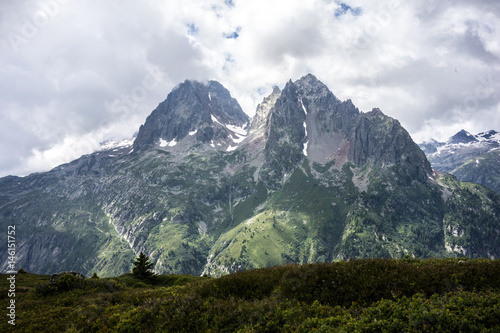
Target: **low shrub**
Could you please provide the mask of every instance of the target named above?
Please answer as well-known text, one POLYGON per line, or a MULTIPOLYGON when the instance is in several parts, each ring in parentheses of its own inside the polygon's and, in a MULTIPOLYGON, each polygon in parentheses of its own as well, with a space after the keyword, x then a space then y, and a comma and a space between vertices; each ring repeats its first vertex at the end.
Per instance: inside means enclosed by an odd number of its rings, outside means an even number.
POLYGON ((83 279, 70 274, 64 274, 58 278, 55 282, 50 282, 36 285, 34 289, 34 294, 37 296, 47 296, 70 291, 77 289, 95 292, 116 292, 124 289, 123 285, 116 281, 107 279, 97 279, 93 278, 89 279, 83 279))
POLYGON ((464 290, 473 291, 500 290, 500 261, 482 260, 437 259, 431 260, 361 259, 349 262, 297 265, 288 265, 270 268, 259 269, 233 274, 216 279, 202 285, 198 292, 203 297, 213 297, 220 298, 235 297, 245 299, 261 299, 275 293, 284 298, 294 299, 311 304, 315 301, 325 304, 347 306, 354 302, 367 305, 382 299, 391 299, 405 296, 410 297, 418 292, 425 295, 442 294, 452 291, 464 290))

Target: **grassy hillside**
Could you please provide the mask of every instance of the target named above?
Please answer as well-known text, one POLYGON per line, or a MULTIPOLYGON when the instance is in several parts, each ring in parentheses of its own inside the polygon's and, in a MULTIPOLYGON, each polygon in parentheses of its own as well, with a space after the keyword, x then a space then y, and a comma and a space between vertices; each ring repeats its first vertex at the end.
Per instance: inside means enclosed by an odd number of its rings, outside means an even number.
MULTIPOLYGON (((54 285, 48 285, 49 277, 31 274, 18 274, 16 278, 16 326, 9 325, 5 317, 0 324, 0 331, 41 332, 304 332, 390 332, 420 331, 437 332, 480 331, 500 331, 500 260, 484 260, 448 259, 422 260, 367 259, 338 263, 279 266, 236 273, 215 279, 189 276, 161 275, 150 281, 139 281, 129 273, 115 278, 80 280, 67 276, 54 285)), ((2 305, 8 304, 8 283, 4 274, 0 281, 0 297, 2 305)))

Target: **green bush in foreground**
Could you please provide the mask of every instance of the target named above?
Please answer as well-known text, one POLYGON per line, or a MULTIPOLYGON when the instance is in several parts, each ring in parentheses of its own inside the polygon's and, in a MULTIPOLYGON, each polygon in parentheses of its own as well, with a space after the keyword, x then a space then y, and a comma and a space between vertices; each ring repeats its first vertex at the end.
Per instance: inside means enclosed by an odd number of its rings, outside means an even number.
MULTIPOLYGON (((74 281, 70 278, 62 280, 54 292, 39 292, 47 284, 49 278, 31 274, 18 275, 19 292, 16 296, 16 326, 8 328, 15 331, 60 332, 237 332, 480 332, 500 332, 500 260, 396 260, 370 259, 338 263, 306 265, 288 265, 242 272, 215 279, 169 275, 157 276, 153 281, 137 279, 131 274, 109 279, 91 279, 74 281), (34 288, 34 282, 43 279, 45 283, 34 288)), ((0 330, 5 331, 7 323, 0 323, 0 330)), ((4 290, 8 285, 1 280, 0 287, 4 290)))
POLYGON ((317 301, 323 304, 349 306, 353 301, 367 305, 384 298, 389 299, 421 293, 426 295, 441 294, 451 291, 464 290, 470 291, 500 289, 500 261, 482 260, 457 260, 453 259, 429 260, 415 260, 411 261, 388 259, 364 259, 350 262, 298 265, 289 265, 260 269, 233 274, 210 281, 201 288, 200 292, 203 297, 216 297, 220 298, 235 297, 246 299, 257 299, 268 296, 277 291, 282 297, 310 303, 317 301))
POLYGON ((463 332, 500 331, 500 298, 498 294, 487 293, 451 292, 442 296, 436 295, 427 298, 421 294, 417 294, 409 298, 404 297, 398 300, 381 300, 366 309, 355 306, 345 310, 337 309, 337 314, 321 318, 315 317, 307 319, 297 328, 297 332, 352 332, 356 331, 369 332, 463 332))

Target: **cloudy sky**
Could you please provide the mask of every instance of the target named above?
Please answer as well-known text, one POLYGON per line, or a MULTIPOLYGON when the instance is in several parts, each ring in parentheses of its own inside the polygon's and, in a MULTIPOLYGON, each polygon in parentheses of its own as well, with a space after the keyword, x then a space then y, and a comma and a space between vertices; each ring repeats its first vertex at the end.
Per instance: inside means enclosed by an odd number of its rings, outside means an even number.
POLYGON ((417 1, 327 0, 144 0, 140 1, 124 0, 93 1, 73 0, 0 0, 0 176, 21 175, 47 170, 93 151, 105 140, 131 137, 148 115, 167 95, 174 86, 186 79, 217 80, 229 89, 249 115, 253 115, 256 105, 277 85, 281 87, 290 79, 295 80, 310 72, 316 75, 342 100, 350 98, 364 112, 378 106, 385 113, 399 120, 417 142, 433 137, 443 140, 463 128, 474 133, 492 129, 500 130, 500 1, 421 0, 417 1))

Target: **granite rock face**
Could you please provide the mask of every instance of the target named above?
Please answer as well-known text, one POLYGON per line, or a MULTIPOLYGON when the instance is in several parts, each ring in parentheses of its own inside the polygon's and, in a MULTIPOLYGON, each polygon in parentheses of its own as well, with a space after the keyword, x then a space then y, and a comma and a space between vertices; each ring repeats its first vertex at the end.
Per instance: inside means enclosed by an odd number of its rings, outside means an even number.
POLYGON ((296 85, 292 82, 288 82, 270 112, 267 131, 266 135, 267 137, 265 148, 266 163, 263 165, 266 172, 262 175, 265 181, 272 187, 280 183, 285 174, 290 172, 303 159, 303 145, 306 141, 306 129, 304 125, 306 116, 302 108, 296 85))
POLYGON ((362 166, 368 163, 377 165, 390 166, 395 168, 399 174, 406 176, 409 181, 414 180, 425 182, 429 176, 433 173, 431 166, 424 154, 411 138, 408 132, 401 126, 399 122, 385 115, 379 109, 375 109, 370 112, 360 116, 351 135, 351 140, 352 144, 349 151, 349 158, 355 165, 362 166))
POLYGON ((295 82, 289 81, 270 112, 266 148, 266 168, 270 170, 270 178, 280 179, 300 163, 305 156, 315 159, 309 155, 309 150, 322 149, 321 158, 337 159, 347 151, 347 157, 343 162, 349 161, 360 168, 368 164, 383 166, 397 166, 399 173, 410 179, 417 179, 423 182, 434 172, 421 149, 414 143, 409 134, 397 121, 383 114, 381 110, 375 109, 367 113, 360 113, 350 100, 343 102, 337 99, 329 89, 312 75, 310 74, 295 82), (325 152, 326 146, 330 150, 325 152))

